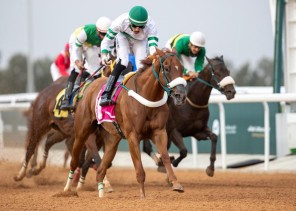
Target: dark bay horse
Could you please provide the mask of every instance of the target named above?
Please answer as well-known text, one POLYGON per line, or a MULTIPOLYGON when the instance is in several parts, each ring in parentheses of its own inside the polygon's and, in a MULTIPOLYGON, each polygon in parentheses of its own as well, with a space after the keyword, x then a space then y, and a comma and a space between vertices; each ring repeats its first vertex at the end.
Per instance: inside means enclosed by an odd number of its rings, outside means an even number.
MULTIPOLYGON (((198 141, 205 140, 211 140, 211 146, 210 165, 207 167, 206 172, 208 176, 214 176, 214 165, 216 158, 216 153, 217 135, 213 133, 208 126, 208 122, 210 114, 209 107, 208 107, 210 95, 213 88, 218 90, 225 95, 228 100, 234 98, 236 92, 234 86, 234 81, 229 74, 230 73, 225 64, 222 56, 211 59, 207 59, 208 63, 203 70, 199 74, 198 78, 188 83, 187 92, 186 103, 180 106, 176 106, 169 99, 168 103, 170 110, 169 119, 167 125, 167 130, 169 143, 168 148, 172 141, 178 148, 180 152, 180 156, 176 159, 172 161, 173 166, 177 167, 181 160, 187 156, 187 150, 184 144, 183 137, 195 137, 198 141)), ((147 140, 144 141, 144 151, 149 155, 153 155, 151 143, 147 140)), ((153 158, 155 161, 155 156, 153 158)))
MULTIPOLYGON (((145 197, 144 183, 145 179, 145 172, 142 164, 139 144, 141 140, 148 138, 153 140, 160 154, 167 172, 169 181, 172 185, 174 190, 184 192, 183 188, 177 180, 172 168, 167 151, 167 135, 165 126, 169 115, 169 109, 166 100, 169 92, 175 104, 180 106, 185 100, 185 88, 186 82, 182 77, 183 67, 175 54, 157 49, 155 54, 146 58, 142 63, 144 67, 138 70, 123 86, 125 90, 121 90, 115 106, 115 113, 117 121, 117 126, 128 141, 130 153, 135 168, 137 180, 140 186, 140 196, 145 197)), ((106 82, 106 78, 100 78, 92 83, 89 88, 85 91, 84 96, 78 106, 74 124, 75 132, 75 140, 72 153, 71 168, 64 191, 70 191, 74 171, 78 164, 78 159, 81 149, 89 134, 98 127, 96 117, 95 109, 97 96, 102 87, 106 82)), ((99 197, 104 197, 104 187, 102 183, 108 167, 114 158, 120 141, 122 137, 111 122, 103 122, 101 125, 109 134, 104 137, 105 146, 105 152, 100 165, 97 171, 97 177, 99 197)))

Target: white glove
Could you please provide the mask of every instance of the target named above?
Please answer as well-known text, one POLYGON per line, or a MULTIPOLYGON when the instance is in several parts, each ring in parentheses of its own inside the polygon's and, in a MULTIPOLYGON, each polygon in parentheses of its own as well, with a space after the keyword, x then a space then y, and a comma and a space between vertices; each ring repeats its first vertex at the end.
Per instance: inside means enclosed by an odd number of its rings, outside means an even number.
POLYGON ((111 61, 109 61, 108 54, 104 54, 106 53, 102 54, 102 64, 105 65, 110 65, 111 63, 111 61))

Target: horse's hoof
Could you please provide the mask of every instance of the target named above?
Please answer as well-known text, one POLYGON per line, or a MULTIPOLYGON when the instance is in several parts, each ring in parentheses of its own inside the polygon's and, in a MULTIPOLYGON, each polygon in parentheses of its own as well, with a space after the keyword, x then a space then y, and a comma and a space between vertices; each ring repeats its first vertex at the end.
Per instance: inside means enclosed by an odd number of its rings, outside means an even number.
POLYGON ((166 170, 164 166, 159 166, 157 169, 157 171, 162 173, 166 173, 166 170))
POLYGON ((175 157, 174 156, 170 156, 170 160, 171 162, 175 160, 175 157))
POLYGON ((209 177, 213 177, 214 175, 214 169, 213 169, 209 167, 207 167, 206 172, 206 173, 209 177))
POLYGON ((24 177, 15 176, 13 177, 16 182, 17 180, 17 182, 22 180, 23 178, 24 177))
POLYGON ((31 178, 34 174, 32 170, 28 170, 30 171, 27 171, 26 176, 27 178, 31 178))
POLYGON ((183 186, 179 183, 173 183, 173 188, 172 186, 173 190, 173 191, 182 192, 180 193, 184 192, 184 190, 183 186))
POLYGON ((105 193, 110 193, 114 192, 114 189, 111 187, 105 187, 105 193))

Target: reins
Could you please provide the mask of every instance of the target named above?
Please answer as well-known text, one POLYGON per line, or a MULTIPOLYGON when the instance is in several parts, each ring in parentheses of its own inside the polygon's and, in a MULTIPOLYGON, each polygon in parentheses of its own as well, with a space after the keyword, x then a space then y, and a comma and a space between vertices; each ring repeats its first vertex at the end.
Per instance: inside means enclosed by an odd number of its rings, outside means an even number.
POLYGON ((209 62, 210 67, 210 71, 211 75, 210 82, 212 79, 213 78, 217 85, 218 86, 214 86, 210 83, 202 79, 198 78, 196 78, 196 80, 204 84, 217 90, 221 92, 222 91, 222 87, 221 87, 216 75, 215 75, 213 71, 214 69, 213 70, 213 65, 210 63, 209 62))
MULTIPOLYGON (((215 86, 208 82, 200 78, 196 78, 197 81, 217 90, 221 92, 222 92, 222 87, 221 87, 216 75, 215 75, 213 71, 214 69, 212 64, 210 63, 209 62, 210 68, 210 73, 211 75, 210 82, 213 78, 215 82, 216 82, 217 86, 215 86)), ((204 105, 198 105, 194 103, 187 97, 186 96, 186 100, 192 107, 197 108, 207 108, 208 106, 208 104, 204 105)), ((220 63, 222 63, 221 61, 220 63)))
MULTIPOLYGON (((155 65, 153 61, 152 66, 152 70, 154 75, 156 79, 164 90, 165 91, 167 92, 168 96, 170 96, 172 91, 172 89, 169 85, 169 81, 165 73, 163 66, 163 62, 167 57, 171 56, 175 56, 175 54, 171 53, 165 55, 159 59, 160 61, 160 70, 157 74, 157 72, 155 68, 155 65), (165 81, 166 85, 165 85, 161 82, 159 76, 161 70, 163 77, 165 81)), ((122 84, 121 86, 127 91, 131 90, 129 88, 122 84)), ((134 80, 134 82, 136 78, 138 74, 136 74, 134 80)), ((135 81, 134 83, 136 83, 135 81)))

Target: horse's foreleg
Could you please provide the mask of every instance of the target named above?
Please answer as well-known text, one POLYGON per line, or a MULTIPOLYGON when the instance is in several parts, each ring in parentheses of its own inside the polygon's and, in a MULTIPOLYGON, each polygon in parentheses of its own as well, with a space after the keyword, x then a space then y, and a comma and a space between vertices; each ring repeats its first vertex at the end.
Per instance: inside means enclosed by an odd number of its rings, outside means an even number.
POLYGON ((111 165, 111 163, 113 160, 117 151, 118 146, 120 139, 111 135, 106 135, 105 138, 105 152, 100 164, 97 170, 97 177, 96 177, 98 185, 98 193, 100 198, 103 197, 104 197, 104 191, 105 193, 104 187, 104 183, 103 181, 106 175, 107 168, 111 165))
POLYGON ((71 191, 71 187, 74 174, 77 167, 78 167, 79 161, 80 156, 82 148, 83 148, 85 140, 87 139, 87 133, 86 133, 82 135, 84 136, 79 136, 75 137, 75 139, 72 152, 72 157, 70 165, 70 169, 66 185, 64 188, 64 191, 71 191))
POLYGON ((216 151, 217 139, 217 135, 211 132, 209 136, 211 140, 211 149, 210 162, 210 166, 207 167, 206 172, 208 176, 212 177, 214 176, 214 172, 215 168, 214 166, 216 159, 216 151))
POLYGON ((145 177, 145 172, 142 164, 141 157, 141 153, 139 145, 139 140, 133 135, 132 135, 128 137, 129 148, 131 157, 135 168, 136 173, 136 177, 138 182, 140 186, 140 197, 145 197, 145 191, 144 187, 145 177))
POLYGON ((215 167, 214 165, 216 160, 216 151, 217 139, 217 135, 211 132, 209 128, 208 127, 205 131, 205 132, 195 134, 194 137, 198 140, 211 140, 211 149, 210 160, 210 164, 207 168, 206 170, 206 174, 211 177, 215 176, 214 175, 215 167))
POLYGON ((159 152, 163 163, 166 169, 166 170, 168 177, 169 182, 172 184, 174 192, 175 191, 183 192, 184 190, 184 189, 181 184, 177 181, 177 177, 175 175, 171 165, 170 158, 168 154, 167 147, 167 134, 165 130, 163 130, 158 132, 157 132, 153 139, 158 151, 159 152))
POLYGON ((168 135, 170 135, 169 138, 175 144, 179 150, 179 152, 180 156, 172 161, 172 165, 175 167, 177 167, 180 162, 187 156, 188 151, 184 143, 182 135, 176 130, 174 130, 168 135))

